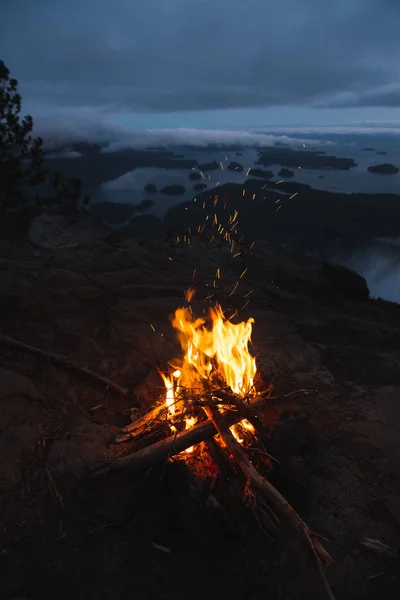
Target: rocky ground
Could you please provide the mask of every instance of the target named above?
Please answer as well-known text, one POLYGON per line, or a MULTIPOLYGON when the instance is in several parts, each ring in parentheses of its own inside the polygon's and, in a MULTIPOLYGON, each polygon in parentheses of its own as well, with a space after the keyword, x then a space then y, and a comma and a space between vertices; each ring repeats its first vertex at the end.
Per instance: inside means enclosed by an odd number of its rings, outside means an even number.
POLYGON ((168 317, 182 302, 185 288, 196 285, 199 308, 219 300, 227 314, 239 309, 241 318, 255 318, 253 342, 259 368, 267 382, 274 382, 274 396, 287 397, 266 409, 265 421, 285 431, 284 445, 274 442, 282 464, 280 487, 310 525, 329 539, 327 546, 336 561, 328 575, 337 599, 398 599, 400 591, 399 560, 368 551, 361 543, 365 537, 376 538, 397 551, 400 547, 400 447, 398 440, 400 417, 400 306, 367 298, 365 282, 356 275, 288 252, 265 242, 243 247, 241 256, 233 258, 225 244, 195 239, 190 246, 169 240, 128 239, 84 222, 71 225, 73 236, 60 221, 51 241, 37 229, 31 240, 0 241, 0 332, 44 350, 62 354, 130 389, 128 398, 116 396, 91 379, 1 343, 0 504, 0 583, 3 598, 88 598, 105 599, 148 598, 315 599, 324 598, 321 586, 302 551, 288 543, 271 550, 260 531, 244 539, 207 515, 201 506, 188 503, 184 485, 175 471, 156 470, 143 477, 111 476, 93 481, 91 471, 116 455, 108 441, 129 420, 131 407, 152 402, 161 391, 154 361, 164 364, 180 352, 168 317), (246 268, 246 273, 232 297, 225 293, 246 268), (217 268, 223 274, 214 288, 217 268))

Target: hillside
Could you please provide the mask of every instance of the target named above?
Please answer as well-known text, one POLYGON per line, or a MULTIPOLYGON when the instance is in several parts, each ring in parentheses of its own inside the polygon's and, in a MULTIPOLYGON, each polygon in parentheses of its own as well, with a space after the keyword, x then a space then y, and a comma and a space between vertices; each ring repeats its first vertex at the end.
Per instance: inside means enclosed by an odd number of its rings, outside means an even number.
POLYGON ((398 549, 400 456, 398 443, 400 375, 400 306, 369 299, 365 281, 354 273, 309 259, 262 241, 240 245, 240 255, 234 258, 225 243, 197 238, 189 245, 172 241, 129 238, 78 219, 67 227, 68 239, 61 228, 49 248, 23 240, 1 241, 0 333, 45 350, 62 354, 128 388, 128 397, 120 397, 87 377, 1 343, 2 375, 2 459, 0 467, 2 560, 0 584, 5 597, 50 598, 188 598, 201 599, 212 596, 235 598, 283 597, 288 600, 322 597, 320 585, 297 546, 274 547, 272 554, 261 531, 245 539, 208 515, 200 505, 193 505, 178 472, 156 470, 142 478, 117 475, 92 480, 92 470, 115 456, 115 447, 107 445, 111 437, 130 420, 131 407, 152 404, 161 392, 156 362, 163 366, 180 351, 168 316, 183 303, 183 291, 195 284, 199 308, 220 301, 227 315, 240 309, 239 319, 254 317, 253 349, 265 381, 274 384, 274 400, 264 413, 265 422, 284 431, 284 447, 275 434, 270 448, 280 459, 278 485, 313 528, 328 538, 328 546, 336 561, 328 576, 338 598, 394 599, 399 596, 397 560, 368 552, 360 543, 369 536, 398 549), (234 294, 228 294, 235 281, 240 281, 234 294), (222 276, 214 285, 218 268, 222 276))

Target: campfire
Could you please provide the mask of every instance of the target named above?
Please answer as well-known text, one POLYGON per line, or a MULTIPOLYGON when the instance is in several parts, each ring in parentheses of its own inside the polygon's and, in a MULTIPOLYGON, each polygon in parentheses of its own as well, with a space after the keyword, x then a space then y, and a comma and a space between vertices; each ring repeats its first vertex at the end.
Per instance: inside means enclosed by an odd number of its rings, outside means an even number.
MULTIPOLYGON (((206 326, 206 318, 194 318, 190 308, 178 308, 171 323, 179 333, 179 339, 184 355, 179 364, 171 364, 172 371, 168 376, 159 371, 165 385, 165 404, 171 432, 175 433, 179 430, 191 428, 202 418, 207 416, 206 406, 214 407, 217 412, 227 408, 224 404, 231 394, 240 398, 247 399, 256 397, 255 378, 257 370, 255 359, 250 353, 248 348, 251 338, 253 319, 235 325, 225 318, 221 306, 217 305, 209 311, 210 328, 206 326)), ((245 439, 255 433, 255 429, 247 418, 230 427, 230 431, 238 442, 243 444, 245 439)), ((189 289, 186 296, 189 301, 194 297, 194 290, 189 289)), ((185 451, 190 454, 196 448, 190 447, 185 451)))
POLYGON ((208 484, 210 491, 214 492, 216 478, 220 483, 219 489, 229 487, 229 503, 233 496, 242 509, 253 516, 263 532, 274 540, 281 532, 284 521, 308 550, 328 592, 329 588, 323 568, 331 563, 331 559, 321 542, 321 537, 312 531, 268 479, 271 468, 271 458, 268 452, 269 431, 261 424, 260 412, 268 401, 272 388, 264 385, 262 377, 257 369, 256 358, 249 349, 254 322, 253 318, 237 323, 226 317, 220 305, 216 304, 204 317, 196 317, 191 305, 195 292, 192 288, 186 292, 187 306, 177 309, 172 319, 172 325, 177 332, 182 352, 181 357, 171 361, 165 372, 158 366, 160 378, 164 385, 160 399, 152 409, 121 430, 115 442, 130 442, 129 451, 113 464, 113 468, 127 468, 135 472, 144 471, 158 464, 177 460, 184 461, 190 470, 208 484))

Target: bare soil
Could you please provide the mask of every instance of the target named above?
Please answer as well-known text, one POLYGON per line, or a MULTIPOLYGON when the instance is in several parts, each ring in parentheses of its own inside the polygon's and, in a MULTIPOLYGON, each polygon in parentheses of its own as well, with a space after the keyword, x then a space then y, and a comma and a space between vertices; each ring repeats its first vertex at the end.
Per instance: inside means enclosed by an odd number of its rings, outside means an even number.
POLYGON ((90 474, 122 449, 107 444, 120 427, 129 422, 131 407, 151 404, 161 391, 154 361, 164 365, 180 352, 168 317, 183 301, 184 290, 193 283, 198 291, 198 308, 219 300, 228 315, 252 300, 240 313, 240 318, 255 317, 253 347, 265 381, 274 381, 274 396, 290 395, 266 408, 265 421, 275 432, 270 443, 283 462, 276 483, 311 526, 329 539, 327 545, 336 562, 327 574, 338 600, 400 598, 399 560, 373 553, 360 544, 367 536, 400 550, 400 306, 381 301, 355 299, 351 289, 337 291, 323 274, 322 264, 260 242, 234 260, 226 246, 195 241, 190 246, 164 241, 119 240, 100 236, 74 248, 38 248, 27 242, 1 242, 0 277, 0 332, 32 345, 67 356, 130 389, 127 398, 118 397, 84 376, 0 344, 0 453, 0 589, 3 598, 52 599, 202 598, 235 599, 323 599, 322 587, 303 552, 287 539, 272 548, 260 530, 244 537, 210 511, 205 503, 193 498, 188 481, 176 465, 162 466, 140 477, 118 474, 94 480, 90 474), (248 271, 231 297, 226 292, 246 267, 248 271), (215 280, 218 267, 223 278, 215 280))

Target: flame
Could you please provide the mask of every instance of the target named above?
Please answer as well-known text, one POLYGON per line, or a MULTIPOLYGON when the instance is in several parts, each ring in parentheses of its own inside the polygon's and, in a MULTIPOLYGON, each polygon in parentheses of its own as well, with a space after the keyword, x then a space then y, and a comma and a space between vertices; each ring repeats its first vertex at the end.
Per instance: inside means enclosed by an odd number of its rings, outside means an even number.
POLYGON ((248 352, 248 345, 251 341, 252 325, 255 320, 251 318, 244 322, 234 324, 225 318, 221 307, 217 304, 209 313, 211 324, 211 330, 205 327, 205 319, 201 318, 194 319, 188 308, 178 308, 171 324, 178 330, 181 346, 185 353, 182 368, 182 376, 185 387, 198 387, 205 384, 204 380, 209 379, 213 370, 234 393, 242 397, 246 396, 252 389, 256 370, 255 358, 248 352))
MULTIPOLYGON (((232 392, 242 398, 254 392, 254 379, 256 372, 256 363, 248 348, 251 338, 253 319, 249 317, 247 321, 235 324, 225 317, 220 305, 216 304, 209 312, 208 328, 206 318, 195 318, 190 308, 177 308, 171 323, 178 332, 180 343, 184 354, 181 367, 168 376, 160 372, 165 386, 165 400, 171 428, 176 432, 174 423, 185 408, 185 390, 192 390, 198 395, 214 391, 217 397, 220 387, 229 387, 232 392)), ((245 419, 230 429, 238 442, 243 443, 246 432, 254 433, 254 429, 250 422, 245 419)), ((185 430, 194 426, 198 420, 195 416, 185 416, 185 430)), ((186 300, 191 301, 196 293, 190 288, 186 293, 186 300)), ((193 446, 185 451, 193 452, 193 446)))

